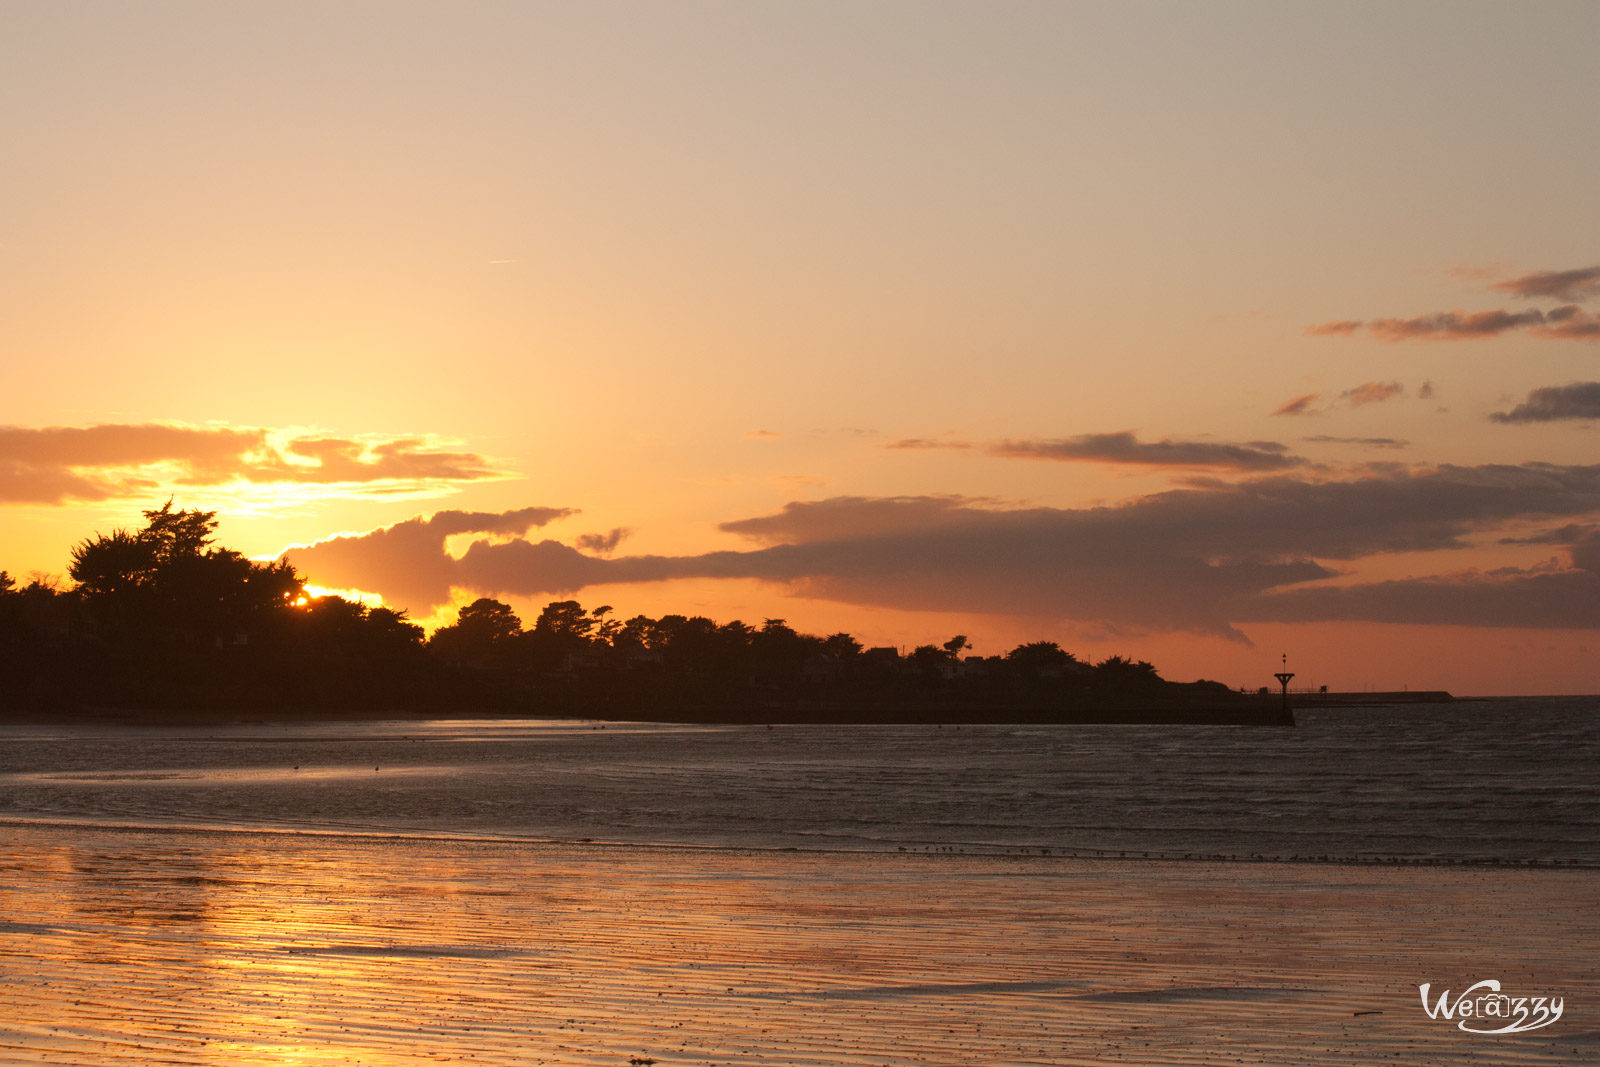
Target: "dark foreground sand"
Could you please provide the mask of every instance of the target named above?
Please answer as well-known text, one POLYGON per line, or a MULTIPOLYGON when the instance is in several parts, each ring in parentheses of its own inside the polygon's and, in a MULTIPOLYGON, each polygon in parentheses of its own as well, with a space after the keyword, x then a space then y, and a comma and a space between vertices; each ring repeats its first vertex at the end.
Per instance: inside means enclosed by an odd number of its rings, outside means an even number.
POLYGON ((215 832, 114 831, 0 824, 0 1062, 93 1064, 622 1064, 650 1058, 661 1064, 1145 1064, 1594 1063, 1600 1057, 1600 872, 1279 864, 1118 863, 1048 858, 728 852, 215 832), (1504 1037, 1471 1036, 1422 1012, 1418 983, 1458 988, 1497 977, 1509 993, 1562 995, 1565 1016, 1546 1030, 1504 1037))

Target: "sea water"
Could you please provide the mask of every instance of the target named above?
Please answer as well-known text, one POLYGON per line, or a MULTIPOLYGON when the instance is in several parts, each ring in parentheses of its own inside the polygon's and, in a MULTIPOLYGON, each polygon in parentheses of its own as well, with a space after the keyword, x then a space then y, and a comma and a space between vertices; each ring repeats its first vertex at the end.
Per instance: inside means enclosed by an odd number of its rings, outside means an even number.
POLYGON ((1300 711, 1296 728, 1195 726, 718 726, 512 720, 281 723, 251 722, 179 727, 82 724, 0 726, 0 823, 662 845, 712 848, 974 853, 1167 859, 1600 865, 1600 698, 1529 698, 1300 711))

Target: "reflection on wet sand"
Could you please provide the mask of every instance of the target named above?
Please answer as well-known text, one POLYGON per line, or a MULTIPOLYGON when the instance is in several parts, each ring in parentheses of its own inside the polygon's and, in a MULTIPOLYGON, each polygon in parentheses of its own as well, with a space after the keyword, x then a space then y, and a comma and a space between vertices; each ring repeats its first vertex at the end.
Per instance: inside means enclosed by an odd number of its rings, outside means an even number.
POLYGON ((187 832, 112 832, 63 827, 9 826, 0 875, 0 1062, 103 1064, 621 1064, 636 1056, 667 1064, 1367 1063, 1384 1057, 1412 1063, 1488 1054, 1496 1063, 1567 1063, 1600 1048, 1592 1013, 1600 977, 1571 945, 1600 943, 1593 872, 1306 865, 1114 863, 1052 859, 907 855, 828 855, 187 832), (1474 1037, 1425 1017, 1415 988, 1422 981, 1468 983, 1484 976, 1567 996, 1569 1022, 1512 1040, 1474 1037))

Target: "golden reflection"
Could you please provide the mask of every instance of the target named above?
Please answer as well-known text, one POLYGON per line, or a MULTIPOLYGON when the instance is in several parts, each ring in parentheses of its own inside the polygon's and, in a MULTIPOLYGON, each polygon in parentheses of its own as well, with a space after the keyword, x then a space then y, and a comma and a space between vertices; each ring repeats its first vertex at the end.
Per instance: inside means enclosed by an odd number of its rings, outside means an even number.
POLYGON ((227 832, 115 832, 59 826, 11 825, 0 888, 0 1059, 134 1065, 621 1063, 636 1057, 677 1064, 764 1062, 825 1067, 857 1063, 1037 1064, 1090 1062, 1137 1032, 1130 1062, 1187 1063, 1200 1043, 1230 1063, 1355 1063, 1440 1052, 1418 1025, 1402 1024, 1419 979, 1470 953, 1525 961, 1525 983, 1591 999, 1600 989, 1567 946, 1600 938, 1600 915, 1572 904, 1593 889, 1593 873, 1242 864, 1114 863, 1013 858, 750 853, 227 832), (1357 1034, 1335 1003, 1386 1012, 1357 1034))

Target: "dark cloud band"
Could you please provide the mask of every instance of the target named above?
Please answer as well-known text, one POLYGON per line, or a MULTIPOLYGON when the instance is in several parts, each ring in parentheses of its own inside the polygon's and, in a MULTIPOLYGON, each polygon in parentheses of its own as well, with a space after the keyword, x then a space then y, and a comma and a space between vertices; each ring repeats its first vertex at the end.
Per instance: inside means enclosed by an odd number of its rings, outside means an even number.
POLYGON ((1490 288, 1526 299, 1550 299, 1579 303, 1600 295, 1600 265, 1575 270, 1534 272, 1520 277, 1496 283, 1490 288))
MULTIPOLYGON (((598 557, 553 540, 480 540, 456 561, 425 519, 296 551, 293 562, 320 583, 371 589, 417 610, 444 602, 452 586, 480 595, 567 595, 589 586, 696 578, 756 579, 781 584, 795 594, 861 605, 1103 621, 1126 627, 1240 636, 1237 622, 1357 617, 1375 621, 1412 621, 1418 609, 1403 608, 1403 588, 1347 585, 1342 592, 1296 586, 1339 577, 1327 564, 1381 554, 1466 547, 1472 535, 1508 524, 1600 516, 1600 466, 1528 464, 1385 471, 1334 482, 1287 474, 1152 494, 1115 507, 1014 509, 957 497, 838 498, 789 504, 776 513, 723 523, 721 529, 753 541, 757 548, 694 555, 598 557), (413 576, 409 590, 393 584, 401 573, 413 576)), ((1595 552, 1574 545, 1570 569, 1418 580, 1431 599, 1429 621, 1469 625, 1594 626, 1594 603, 1581 595, 1597 581, 1595 552)))
POLYGON ((1524 402, 1509 411, 1493 413, 1489 416, 1493 421, 1507 423, 1547 422, 1569 420, 1600 420, 1600 382, 1581 382, 1532 390, 1524 402))
POLYGON ((1088 434, 1064 438, 1007 440, 979 446, 967 441, 912 438, 891 442, 887 448, 909 450, 944 449, 965 450, 980 448, 986 454, 1002 458, 1043 460, 1061 462, 1090 462, 1184 469, 1206 468, 1245 471, 1279 470, 1305 465, 1305 459, 1290 454, 1286 446, 1272 441, 1230 442, 1164 440, 1143 443, 1132 430, 1112 433, 1088 434))

